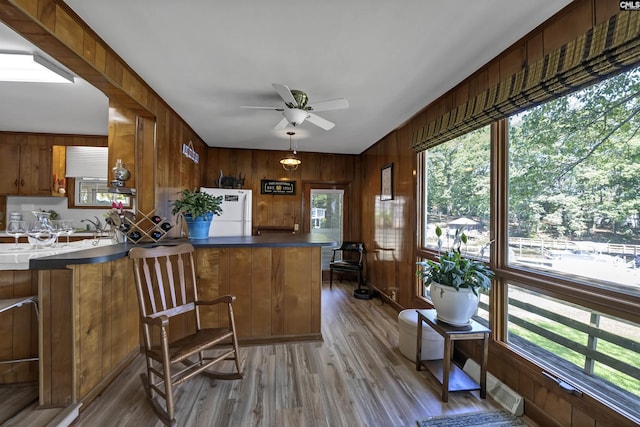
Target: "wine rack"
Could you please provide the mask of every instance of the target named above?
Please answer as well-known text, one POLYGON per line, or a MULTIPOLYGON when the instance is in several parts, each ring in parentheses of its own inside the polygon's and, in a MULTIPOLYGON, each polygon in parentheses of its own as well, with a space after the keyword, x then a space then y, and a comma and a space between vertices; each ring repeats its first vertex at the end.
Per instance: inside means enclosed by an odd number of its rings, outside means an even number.
POLYGON ((170 223, 166 218, 155 215, 155 209, 147 213, 139 211, 138 210, 134 220, 127 216, 123 216, 123 220, 120 226, 120 231, 124 233, 130 242, 134 243, 153 242, 157 242, 166 236, 168 232, 172 227, 170 223))

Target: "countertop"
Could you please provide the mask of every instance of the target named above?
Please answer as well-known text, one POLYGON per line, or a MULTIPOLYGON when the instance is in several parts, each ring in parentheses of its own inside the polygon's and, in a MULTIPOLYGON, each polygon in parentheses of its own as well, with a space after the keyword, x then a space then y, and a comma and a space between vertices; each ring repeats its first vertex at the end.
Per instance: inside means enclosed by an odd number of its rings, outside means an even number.
MULTIPOLYGON (((99 239, 100 245, 95 247, 88 246, 92 243, 85 243, 86 249, 58 253, 29 259, 28 264, 28 269, 35 270, 64 269, 67 265, 99 263, 113 261, 127 256, 129 250, 134 247, 148 247, 160 245, 174 245, 186 242, 190 243, 196 248, 228 248, 251 247, 302 247, 325 246, 334 246, 338 243, 322 235, 313 234, 283 235, 272 234, 270 235, 235 237, 211 237, 207 239, 196 240, 178 239, 164 239, 157 243, 149 243, 133 244, 129 243, 107 244, 108 239, 99 239)), ((87 240, 83 242, 92 242, 92 240, 87 240)))

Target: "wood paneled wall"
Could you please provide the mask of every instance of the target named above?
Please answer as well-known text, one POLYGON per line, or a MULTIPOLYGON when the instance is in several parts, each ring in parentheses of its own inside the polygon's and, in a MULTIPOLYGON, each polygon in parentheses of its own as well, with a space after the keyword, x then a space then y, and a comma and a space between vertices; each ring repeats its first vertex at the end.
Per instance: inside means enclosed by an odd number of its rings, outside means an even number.
MULTIPOLYGON (((230 294, 237 296, 233 308, 238 338, 241 343, 249 343, 280 342, 288 340, 321 340, 321 300, 320 247, 294 247, 286 248, 266 247, 224 248, 226 249, 204 248, 196 250, 196 265, 198 274, 200 299, 213 299, 219 295, 230 294)), ((202 310, 203 327, 217 327, 227 321, 226 310, 219 308, 215 310, 202 310)))
MULTIPOLYGON (((153 170, 149 170, 149 166, 144 166, 144 170, 137 169, 138 174, 147 174, 153 176, 155 181, 155 202, 148 204, 157 206, 159 215, 168 215, 169 207, 168 200, 174 199, 177 192, 183 188, 199 186, 202 180, 204 168, 203 162, 196 164, 182 155, 182 144, 190 142, 201 157, 205 157, 206 145, 176 112, 151 88, 91 29, 62 1, 50 0, 0 0, 0 19, 13 29, 100 90, 112 101, 142 117, 155 121, 155 156, 145 151, 145 155, 154 158, 153 170)), ((142 209, 149 209, 146 201, 142 209)))
MULTIPOLYGON (((417 290, 415 274, 416 201, 416 153, 410 149, 410 140, 413 132, 452 108, 483 91, 555 48, 575 38, 597 24, 620 12, 619 2, 611 0, 576 0, 556 16, 540 26, 412 118, 406 125, 391 133, 361 154, 362 213, 361 230, 365 243, 369 247, 381 246, 384 250, 367 254, 368 280, 372 285, 383 291, 391 286, 399 288, 397 294, 401 307, 426 307, 426 303, 416 298, 417 290), (389 163, 394 163, 394 201, 379 202, 380 182, 380 168, 389 163)), ((585 426, 630 426, 635 424, 588 396, 580 397, 569 395, 560 391, 557 385, 540 373, 540 369, 525 359, 508 350, 502 345, 492 342, 490 347, 489 370, 513 389, 526 398, 525 413, 540 425, 585 426)), ((478 349, 471 346, 461 346, 466 352, 477 360, 478 349)))
POLYGON ((396 292, 397 302, 404 307, 411 307, 414 293, 415 275, 416 217, 416 153, 409 148, 410 134, 407 126, 391 133, 361 155, 361 176, 362 190, 359 202, 362 208, 361 233, 366 249, 366 281, 387 295, 391 295, 392 290, 396 292), (380 201, 381 177, 381 168, 388 164, 393 164, 393 200, 380 201))
POLYGON ((98 146, 107 147, 107 136, 99 135, 79 135, 63 134, 14 132, 4 131, 0 131, 0 143, 16 143, 24 140, 36 145, 57 146, 98 146))
POLYGON ((358 196, 360 189, 358 174, 360 163, 355 155, 330 154, 303 152, 297 153, 302 163, 296 171, 285 171, 278 161, 287 153, 283 151, 251 150, 212 148, 207 151, 206 162, 207 166, 202 184, 209 187, 217 186, 220 170, 227 176, 246 176, 244 188, 253 190, 253 221, 252 226, 254 230, 259 226, 292 226, 298 223, 302 232, 304 222, 310 220, 303 208, 303 183, 311 181, 329 183, 351 183, 352 200, 345 200, 345 208, 349 210, 351 222, 344 224, 344 239, 360 239, 360 201, 358 196), (296 182, 296 195, 260 195, 261 179, 280 180, 292 180, 296 182))
MULTIPOLYGON (((38 321, 32 304, 27 304, 21 307, 13 309, 0 314, 0 360, 8 360, 38 356, 38 321)), ((0 271, 0 298, 16 298, 37 295, 38 288, 36 277, 29 271, 0 271)), ((0 384, 7 384, 27 382, 34 382, 38 380, 38 361, 34 362, 25 362, 14 364, 0 364, 0 384)))
POLYGON ((140 339, 139 330, 139 317, 131 264, 128 258, 123 258, 108 263, 76 265, 64 270, 48 270, 32 273, 39 276, 40 290, 41 325, 43 340, 43 347, 40 356, 41 379, 40 384, 40 405, 63 406, 72 402, 82 402, 86 405, 100 393, 139 352, 140 339))
MULTIPOLYGON (((246 150, 208 149, 188 125, 94 33, 65 5, 52 0, 0 0, 0 19, 109 96, 140 114, 155 117, 156 124, 155 196, 159 214, 166 215, 170 209, 169 203, 182 188, 203 185, 211 186, 221 167, 226 175, 247 174, 247 187, 258 191, 260 178, 339 181, 345 173, 345 179, 356 183, 353 194, 360 195, 351 207, 355 213, 353 224, 348 224, 345 234, 364 240, 367 247, 367 281, 379 289, 397 288, 401 306, 421 306, 421 302, 415 299, 416 173, 416 157, 409 147, 411 134, 446 111, 493 85, 553 49, 574 38, 592 26, 619 12, 619 2, 611 0, 576 0, 555 17, 540 26, 415 116, 404 126, 388 135, 362 154, 359 159, 340 156, 301 153, 303 164, 297 172, 284 174, 277 162, 281 153, 246 150), (389 163, 394 163, 394 200, 380 202, 380 168, 389 163), (180 155, 182 144, 190 141, 201 157, 206 153, 206 162, 196 164, 180 155), (347 176, 355 170, 355 177, 347 176)), ((563 395, 547 390, 547 400, 561 403, 544 407, 549 414, 539 422, 553 420, 560 425, 607 425, 606 419, 620 419, 601 405, 587 412, 579 402, 566 400, 563 395), (566 416, 567 410, 571 412, 570 420, 566 416)), ((302 203, 299 185, 296 197, 255 195, 254 204, 254 226, 303 221, 302 203)), ((529 388, 534 384, 544 385, 544 381, 535 371, 522 369, 522 361, 512 354, 493 345, 492 356, 519 371, 518 384, 505 377, 509 385, 526 396, 531 396, 529 388)), ((529 401, 528 411, 535 415, 544 412, 537 399, 529 401)))

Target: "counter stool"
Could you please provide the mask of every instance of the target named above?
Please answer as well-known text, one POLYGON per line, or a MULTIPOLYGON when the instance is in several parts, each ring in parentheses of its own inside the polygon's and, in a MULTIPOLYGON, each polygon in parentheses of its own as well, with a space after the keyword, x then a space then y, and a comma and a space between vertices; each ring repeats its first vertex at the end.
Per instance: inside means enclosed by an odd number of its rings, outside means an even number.
MULTIPOLYGON (((38 300, 38 296, 29 296, 25 297, 8 299, 0 299, 0 313, 16 308, 23 306, 25 304, 33 304, 35 312, 37 317, 39 317, 38 300)), ((32 358, 27 358, 8 360, 0 361, 0 364, 13 363, 29 362, 38 360, 38 357, 30 357, 32 358)))

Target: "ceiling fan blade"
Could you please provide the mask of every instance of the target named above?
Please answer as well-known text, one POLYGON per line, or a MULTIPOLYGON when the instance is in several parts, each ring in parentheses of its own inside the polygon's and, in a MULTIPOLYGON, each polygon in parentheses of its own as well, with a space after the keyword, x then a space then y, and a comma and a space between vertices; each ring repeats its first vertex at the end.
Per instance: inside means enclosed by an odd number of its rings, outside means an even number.
POLYGON ((349 107, 348 101, 343 98, 336 99, 323 101, 321 101, 313 104, 309 106, 312 111, 327 111, 332 110, 345 109, 349 107))
POLYGON ((312 113, 308 113, 308 118, 307 116, 306 120, 319 127, 325 130, 331 130, 335 125, 335 124, 323 118, 312 113))
POLYGON ((275 107, 271 107, 253 106, 240 106, 240 108, 254 109, 273 110, 277 111, 281 111, 285 110, 283 108, 275 107))
POLYGON ((285 128, 286 128, 289 123, 287 119, 288 118, 283 118, 274 128, 274 130, 281 130, 285 128))
POLYGON ((274 83, 272 85, 281 98, 282 98, 289 108, 293 108, 299 106, 291 91, 286 85, 274 83))

